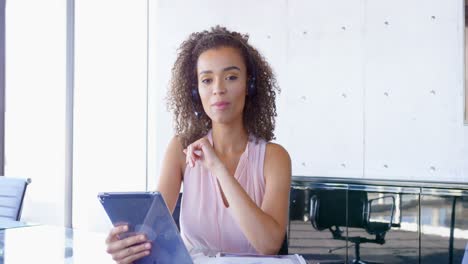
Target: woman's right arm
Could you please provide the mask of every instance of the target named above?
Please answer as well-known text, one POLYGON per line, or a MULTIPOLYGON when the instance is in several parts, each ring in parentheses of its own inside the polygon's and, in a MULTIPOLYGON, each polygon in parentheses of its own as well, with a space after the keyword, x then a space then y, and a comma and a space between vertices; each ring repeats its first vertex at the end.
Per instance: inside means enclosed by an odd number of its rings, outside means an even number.
POLYGON ((183 177, 186 165, 185 160, 185 155, 183 151, 182 143, 178 137, 173 137, 169 144, 167 149, 165 155, 162 165, 161 172, 156 190, 160 192, 163 196, 166 203, 171 213, 173 212, 178 198, 183 177))
MULTIPOLYGON (((186 164, 185 163, 185 155, 179 138, 174 137, 170 142, 167 148, 163 162, 161 172, 156 190, 162 194, 171 213, 172 213, 175 207, 178 197, 186 164)), ((128 237, 124 239, 119 239, 119 235, 126 232, 126 225, 121 225, 111 229, 106 240, 107 247, 107 251, 117 263, 122 264, 132 263, 132 262, 149 254, 151 246, 145 235, 142 234, 128 237)))

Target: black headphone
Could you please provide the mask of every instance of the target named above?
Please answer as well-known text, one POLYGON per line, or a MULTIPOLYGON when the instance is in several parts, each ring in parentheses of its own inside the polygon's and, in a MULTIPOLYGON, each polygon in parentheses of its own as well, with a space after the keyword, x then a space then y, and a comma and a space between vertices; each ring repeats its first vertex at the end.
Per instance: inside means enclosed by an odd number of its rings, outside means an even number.
MULTIPOLYGON (((247 53, 247 59, 248 61, 246 66, 251 69, 251 75, 248 79, 247 88, 247 96, 252 97, 254 97, 257 93, 256 82, 256 78, 257 74, 255 65, 252 59, 252 57, 250 53, 249 48, 243 41, 239 40, 228 34, 224 34, 221 33, 217 34, 213 34, 216 36, 222 36, 229 37, 242 45, 247 53)), ((192 102, 192 106, 196 117, 200 119, 202 112, 198 112, 196 108, 195 104, 200 105, 201 105, 201 99, 198 90, 198 89, 197 85, 193 86, 191 90, 192 102)))

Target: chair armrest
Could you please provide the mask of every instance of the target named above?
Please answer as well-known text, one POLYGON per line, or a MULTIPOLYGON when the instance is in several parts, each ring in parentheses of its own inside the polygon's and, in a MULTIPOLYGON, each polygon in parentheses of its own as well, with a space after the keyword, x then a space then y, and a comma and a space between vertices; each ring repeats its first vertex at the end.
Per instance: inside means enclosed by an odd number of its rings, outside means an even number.
POLYGON ((313 195, 310 200, 310 220, 313 227, 317 230, 321 230, 323 229, 319 228, 317 223, 318 217, 319 208, 318 197, 315 195, 313 195))
POLYGON ((370 223, 370 220, 372 212, 371 208, 372 208, 371 204, 375 201, 384 199, 391 198, 392 203, 391 204, 391 211, 390 220, 388 224, 388 228, 387 230, 391 228, 392 227, 401 226, 398 224, 393 225, 393 221, 395 209, 395 197, 392 195, 386 195, 384 196, 372 199, 371 198, 368 202, 367 214, 366 218, 366 222, 370 223))

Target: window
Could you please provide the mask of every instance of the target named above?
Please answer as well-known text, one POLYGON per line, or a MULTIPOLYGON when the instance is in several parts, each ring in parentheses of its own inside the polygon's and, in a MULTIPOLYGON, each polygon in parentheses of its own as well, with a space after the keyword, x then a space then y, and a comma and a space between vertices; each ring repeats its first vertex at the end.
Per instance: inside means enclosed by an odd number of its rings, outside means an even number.
POLYGON ((468 83, 467 79, 468 75, 468 37, 467 33, 468 21, 468 0, 465 0, 465 100, 464 107, 465 105, 464 114, 464 119, 465 125, 468 125, 468 83))
POLYGON ((5 58, 6 72, 5 87, 6 91, 5 102, 6 107, 5 118, 5 176, 31 178, 32 182, 27 191, 23 208, 22 220, 39 223, 58 225, 62 225, 64 216, 64 187, 65 125, 64 113, 65 105, 65 91, 64 86, 66 78, 65 63, 66 45, 65 47, 66 31, 64 16, 66 12, 66 1, 54 1, 19 0, 7 2, 5 12, 5 49, 7 53, 5 58))

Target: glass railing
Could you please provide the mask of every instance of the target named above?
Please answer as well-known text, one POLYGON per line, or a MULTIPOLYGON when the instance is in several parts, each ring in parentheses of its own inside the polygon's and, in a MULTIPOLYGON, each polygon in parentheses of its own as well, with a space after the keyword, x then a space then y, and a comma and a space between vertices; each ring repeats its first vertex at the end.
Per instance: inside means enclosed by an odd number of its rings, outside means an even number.
POLYGON ((289 252, 302 254, 311 261, 327 263, 351 263, 355 261, 386 263, 462 263, 468 240, 468 184, 430 183, 424 183, 404 181, 366 180, 320 177, 304 177, 294 176, 292 184, 290 206, 290 219, 288 231, 289 239, 289 252))

